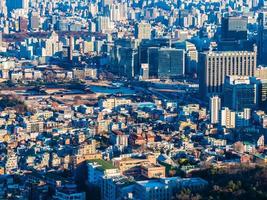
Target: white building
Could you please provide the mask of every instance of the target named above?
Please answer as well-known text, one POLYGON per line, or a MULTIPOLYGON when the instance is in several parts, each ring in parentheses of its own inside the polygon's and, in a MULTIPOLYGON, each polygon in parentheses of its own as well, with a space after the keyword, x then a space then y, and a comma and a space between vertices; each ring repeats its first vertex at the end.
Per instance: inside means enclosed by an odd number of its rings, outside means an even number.
POLYGON ((210 98, 210 120, 212 124, 215 124, 219 123, 220 119, 221 102, 221 101, 220 97, 216 96, 214 96, 210 98))
POLYGON ((226 107, 222 109, 221 114, 221 125, 227 128, 235 128, 236 124, 236 113, 230 110, 230 109, 226 107))

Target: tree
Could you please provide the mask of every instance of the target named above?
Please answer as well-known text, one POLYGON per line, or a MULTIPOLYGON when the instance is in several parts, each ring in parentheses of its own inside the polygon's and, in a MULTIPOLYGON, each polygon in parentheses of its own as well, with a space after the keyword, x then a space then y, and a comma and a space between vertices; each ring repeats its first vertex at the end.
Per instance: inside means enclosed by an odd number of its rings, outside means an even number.
POLYGON ((200 195, 198 194, 194 194, 189 190, 191 189, 183 189, 180 193, 176 195, 176 199, 179 200, 198 200, 202 199, 200 195))

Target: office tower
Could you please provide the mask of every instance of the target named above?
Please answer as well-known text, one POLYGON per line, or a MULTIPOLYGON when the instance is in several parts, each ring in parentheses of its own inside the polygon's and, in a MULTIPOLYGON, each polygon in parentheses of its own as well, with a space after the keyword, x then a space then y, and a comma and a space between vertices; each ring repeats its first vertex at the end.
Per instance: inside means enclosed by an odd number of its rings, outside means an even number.
POLYGON ((236 113, 230 110, 230 109, 226 107, 222 109, 221 112, 221 126, 223 126, 227 128, 235 128, 236 124, 235 121, 236 123, 236 113))
POLYGON ((262 7, 266 7, 267 5, 267 0, 259 0, 259 6, 262 7))
POLYGON ((258 67, 256 71, 255 72, 255 78, 256 76, 259 80, 259 103, 260 109, 265 111, 266 113, 267 111, 267 67, 258 67))
POLYGON ((26 32, 28 29, 28 19, 24 17, 19 17, 19 31, 22 32, 26 32))
POLYGON ((125 3, 115 3, 117 4, 112 4, 110 10, 110 17, 111 21, 122 21, 127 19, 127 4, 125 3))
POLYGON ((236 115, 236 127, 248 127, 250 125, 251 113, 251 109, 247 108, 246 108, 241 112, 237 112, 236 115))
POLYGON ((124 74, 128 77, 131 78, 133 77, 139 73, 137 66, 137 58, 138 54, 136 49, 132 48, 121 48, 120 55, 122 56, 121 63, 122 68, 123 66, 123 70, 124 74))
POLYGON ((260 109, 265 110, 263 111, 267 112, 267 79, 262 79, 261 81, 260 79, 259 92, 260 100, 259 105, 260 103, 260 109))
POLYGON ((125 75, 129 77, 127 78, 131 78, 136 75, 139 75, 140 71, 140 67, 138 65, 138 52, 136 47, 135 40, 127 39, 118 39, 114 41, 114 45, 111 49, 110 53, 111 59, 111 68, 113 72, 118 74, 121 75, 125 75))
POLYGON ((45 57, 50 57, 54 56, 60 52, 62 51, 63 46, 61 42, 59 40, 59 36, 56 32, 52 32, 48 37, 48 38, 43 41, 44 46, 42 48, 42 56, 45 57))
POLYGON ((0 14, 3 14, 5 17, 7 14, 7 9, 6 4, 6 0, 1 0, 0 3, 0 14))
POLYGON ((198 55, 198 52, 195 45, 189 42, 186 42, 186 73, 191 74, 196 74, 197 72, 198 55))
POLYGON ((244 16, 227 16, 222 18, 222 25, 221 29, 222 33, 221 38, 223 40, 230 41, 243 40, 247 40, 247 30, 248 18, 244 16))
POLYGON ((137 23, 135 26, 135 37, 140 40, 147 39, 151 39, 151 26, 150 24, 143 21, 144 22, 137 23))
POLYGON ((267 65, 267 31, 267 11, 264 11, 260 13, 258 19, 258 44, 259 60, 259 64, 263 64, 267 65))
POLYGON ((75 43, 74 37, 72 36, 69 37, 69 41, 68 56, 68 60, 71 61, 73 60, 73 54, 75 43))
POLYGON ((31 30, 35 31, 39 30, 40 24, 40 17, 38 13, 39 12, 31 12, 29 16, 30 20, 30 21, 29 25, 31 30))
POLYGON ((148 57, 149 73, 149 77, 153 78, 157 78, 158 76, 158 52, 159 48, 157 47, 151 47, 147 49, 148 53, 148 57))
POLYGON ((128 78, 132 78, 136 75, 139 75, 140 69, 139 67, 138 69, 138 52, 136 48, 135 48, 130 44, 128 44, 125 40, 125 44, 124 42, 120 42, 120 44, 115 44, 114 48, 112 49, 111 56, 111 61, 112 71, 117 74, 127 76, 128 78))
POLYGON ((256 77, 260 79, 267 79, 267 67, 262 66, 258 66, 255 72, 255 77, 256 77))
POLYGON ((6 0, 6 4, 8 11, 9 12, 13 10, 14 9, 23 8, 23 0, 6 0))
POLYGON ((63 19, 58 20, 56 24, 56 29, 59 31, 69 31, 69 27, 68 22, 66 19, 62 18, 63 19))
POLYGON ((171 48, 160 48, 158 51, 158 77, 161 78, 170 78, 174 77, 183 76, 185 72, 185 55, 184 50, 182 50, 171 48))
POLYGON ((245 108, 256 109, 258 106, 258 84, 248 77, 244 76, 227 76, 225 80, 223 96, 224 98, 224 106, 229 108, 235 111, 241 111, 245 109, 245 108))
POLYGON ((140 75, 142 80, 146 80, 149 79, 149 65, 146 63, 145 63, 141 64, 141 66, 140 75))
POLYGON ((198 54, 198 52, 195 45, 194 44, 187 41, 182 41, 184 42, 177 42, 173 44, 174 47, 178 49, 182 49, 185 50, 185 73, 188 74, 196 74, 197 72, 198 54))
POLYGON ((23 8, 24 9, 28 9, 29 5, 29 0, 6 0, 6 5, 8 14, 9 16, 14 9, 19 9, 23 8))
POLYGON ((29 7, 29 1, 31 0, 22 0, 22 6, 24 9, 28 9, 29 7))
POLYGON ((178 24, 182 27, 189 27, 191 24, 190 17, 189 19, 190 13, 190 11, 188 10, 180 10, 179 13, 178 24))
POLYGON ((248 18, 247 16, 223 16, 221 22, 221 36, 222 37, 218 38, 217 44, 218 42, 217 50, 222 51, 252 51, 254 48, 255 42, 251 40, 248 40, 247 32, 248 18))
POLYGON ((80 22, 71 22, 69 25, 69 31, 73 31, 77 32, 81 31, 82 25, 80 22))
POLYGON ((221 101, 220 97, 216 96, 214 96, 210 98, 210 120, 212 124, 216 124, 219 123, 220 119, 221 102, 221 101))
MULTIPOLYGON (((159 38, 161 39, 143 40, 141 41, 139 46, 138 47, 138 53, 139 59, 138 61, 140 66, 143 63, 145 63, 157 62, 155 58, 158 58, 157 50, 155 50, 161 47, 169 47, 169 39, 163 38, 159 38), (155 48, 150 52, 152 53, 149 57, 149 50, 150 48, 155 48), (151 62, 149 60, 150 57, 151 62), (153 51, 154 49, 155 51, 153 51), (156 54, 153 54, 154 53, 156 54)), ((157 63, 155 68, 148 67, 151 69, 149 70, 153 70, 156 72, 152 73, 150 71, 150 76, 152 77, 156 77, 157 75, 157 63)))
POLYGON ((199 58, 199 65, 198 67, 199 73, 198 73, 200 81, 200 93, 203 98, 208 97, 215 94, 219 95, 222 93, 225 76, 237 75, 242 76, 253 76, 256 68, 256 57, 257 53, 250 51, 211 51, 207 52, 200 53, 199 58))
POLYGON ((99 16, 97 17, 96 26, 96 31, 99 32, 104 32, 108 31, 112 29, 112 25, 109 17, 103 16, 99 16))
POLYGON ((113 4, 113 0, 102 0, 100 1, 103 7, 112 5, 113 4))
POLYGON ((3 44, 3 34, 0 30, 0 52, 1 52, 3 44))

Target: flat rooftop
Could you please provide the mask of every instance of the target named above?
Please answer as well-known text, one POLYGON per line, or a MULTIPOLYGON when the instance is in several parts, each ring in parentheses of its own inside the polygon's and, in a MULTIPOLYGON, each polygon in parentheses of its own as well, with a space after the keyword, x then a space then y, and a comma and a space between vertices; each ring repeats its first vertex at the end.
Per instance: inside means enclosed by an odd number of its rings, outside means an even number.
POLYGON ((116 169, 115 165, 114 167, 112 163, 113 162, 103 160, 101 159, 92 159, 94 160, 89 160, 86 162, 91 163, 97 163, 99 166, 100 164, 99 169, 101 170, 116 169))

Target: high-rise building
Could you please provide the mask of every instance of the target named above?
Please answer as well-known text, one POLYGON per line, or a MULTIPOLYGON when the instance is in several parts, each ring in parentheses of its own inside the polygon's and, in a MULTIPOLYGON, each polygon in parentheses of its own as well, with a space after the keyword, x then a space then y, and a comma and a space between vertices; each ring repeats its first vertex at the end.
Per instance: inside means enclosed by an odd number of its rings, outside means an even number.
POLYGON ((3 14, 5 17, 7 14, 7 9, 6 4, 6 0, 1 0, 0 3, 0 14, 3 14))
POLYGON ((253 51, 255 43, 254 41, 250 40, 248 40, 247 28, 248 22, 248 17, 246 16, 237 16, 235 13, 235 16, 226 16, 222 17, 221 24, 221 36, 222 37, 218 38, 217 45, 217 50, 222 51, 253 51))
POLYGON ((263 111, 267 112, 267 67, 258 67, 256 71, 255 72, 255 78, 256 76, 259 80, 259 103, 260 109, 265 110, 263 111))
POLYGON ((28 19, 24 17, 19 17, 19 31, 22 32, 26 32, 28 29, 28 19))
POLYGON ((258 19, 258 45, 259 59, 259 63, 267 65, 267 31, 267 11, 264 11, 260 13, 258 19))
POLYGON ((40 17, 38 13, 39 12, 31 12, 29 16, 30 20, 29 27, 30 25, 30 29, 35 31, 39 30, 40 22, 40 17))
POLYGON ((106 32, 111 30, 113 26, 111 22, 109 17, 103 16, 99 16, 97 17, 96 26, 96 31, 99 32, 106 32))
POLYGON ((200 93, 203 98, 212 96, 213 95, 218 95, 222 94, 224 81, 226 76, 236 75, 243 76, 253 76, 256 68, 256 58, 257 54, 256 51, 209 51, 200 54, 199 59, 198 73, 200 81, 200 93))
POLYGON ((265 0, 259 0, 259 6, 262 7, 266 7, 267 5, 267 1, 265 0))
POLYGON ((149 73, 149 77, 154 78, 158 77, 158 52, 159 48, 157 47, 149 47, 147 51, 148 51, 148 57, 149 73))
POLYGON ((3 34, 0 30, 0 53, 2 51, 3 41, 3 34))
POLYGON ((261 81, 260 79, 259 92, 260 100, 259 105, 260 103, 260 108, 266 112, 267 112, 267 79, 262 79, 261 81))
POLYGON ((74 43, 75 41, 73 36, 70 36, 69 39, 69 48, 68 57, 69 61, 72 61, 73 59, 74 43))
POLYGON ((148 63, 149 65, 149 77, 152 78, 156 78, 158 75, 158 59, 154 59, 157 58, 158 58, 158 52, 159 48, 164 47, 169 47, 169 39, 161 38, 162 39, 142 40, 138 48, 138 61, 140 66, 143 63, 148 63))
POLYGON ((197 72, 198 54, 198 52, 195 45, 194 44, 187 41, 182 41, 184 42, 177 42, 173 44, 175 48, 180 49, 184 49, 185 51, 185 73, 188 74, 196 74, 197 72))
POLYGON ((118 41, 115 41, 115 45, 112 49, 111 54, 111 61, 112 71, 115 73, 126 76, 130 78, 134 77, 135 75, 139 75, 140 69, 139 67, 138 69, 138 52, 136 48, 133 46, 135 46, 132 41, 128 40, 122 40, 118 41))
POLYGON ((249 77, 241 76, 227 76, 225 81, 224 88, 223 97, 224 95, 224 106, 228 107, 233 110, 237 111, 241 111, 245 109, 245 108, 256 109, 258 106, 258 85, 257 83, 252 81, 249 77))
POLYGON ((216 96, 214 96, 210 98, 210 120, 212 124, 215 124, 219 123, 220 119, 221 102, 221 101, 220 97, 216 96))
POLYGON ((236 127, 248 127, 250 125, 251 113, 251 109, 247 108, 246 108, 241 112, 237 112, 236 115, 236 127))
POLYGON ((29 0, 6 0, 6 5, 8 14, 9 16, 14 9, 19 9, 23 8, 24 9, 28 9, 29 5, 29 0))
POLYGON ((250 125, 251 115, 251 109, 247 108, 246 108, 241 111, 237 112, 233 111, 227 107, 224 107, 221 112, 221 126, 228 128, 244 127, 248 127, 250 125))
POLYGON ((135 25, 135 37, 140 40, 147 39, 151 39, 151 26, 150 24, 145 22, 142 22, 135 25))
POLYGON ((185 55, 184 50, 171 48, 160 48, 158 51, 158 77, 161 78, 170 78, 174 77, 183 76, 185 73, 185 55))
POLYGON ((128 7, 127 9, 127 5, 124 1, 124 3, 120 3, 112 4, 110 8, 110 17, 111 21, 119 21, 126 20, 127 18, 127 13, 128 7))
POLYGON ((262 79, 267 79, 267 67, 261 66, 257 67, 257 68, 255 72, 255 77, 262 79))
POLYGON ((248 18, 244 16, 227 16, 222 18, 222 25, 221 29, 222 31, 221 39, 227 41, 246 40, 247 40, 247 30, 248 18))
POLYGON ((146 63, 145 63, 141 64, 141 66, 140 75, 142 80, 146 80, 149 79, 149 65, 146 63))
POLYGON ((139 63, 148 63, 148 49, 152 47, 156 47, 158 48, 165 47, 169 47, 170 43, 170 40, 165 38, 156 38, 158 39, 146 40, 141 41, 138 47, 139 61, 139 63))
POLYGON ((236 113, 230 110, 230 109, 226 107, 222 109, 221 112, 221 126, 223 126, 227 128, 235 128, 236 124, 235 125, 236 118, 235 120, 236 116, 236 113))

